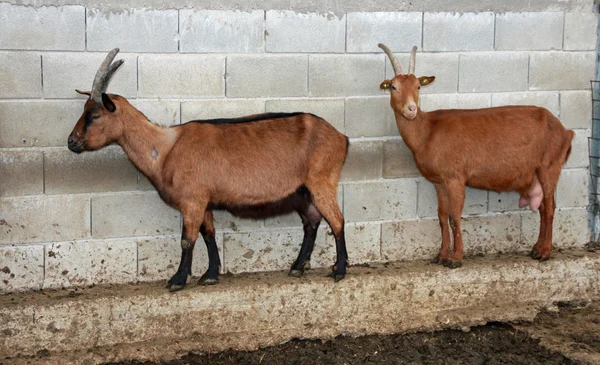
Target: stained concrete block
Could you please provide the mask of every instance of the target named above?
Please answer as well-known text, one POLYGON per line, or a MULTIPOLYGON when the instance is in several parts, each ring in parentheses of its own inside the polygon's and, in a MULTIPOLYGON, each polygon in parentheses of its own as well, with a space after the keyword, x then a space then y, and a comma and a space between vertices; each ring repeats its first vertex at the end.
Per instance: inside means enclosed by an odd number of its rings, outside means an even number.
POLYGON ((598 16, 595 13, 590 11, 590 12, 565 12, 564 35, 564 50, 587 50, 592 51, 596 49, 598 16))
POLYGON ((490 190, 488 200, 488 210, 491 212, 502 212, 509 211, 526 210, 530 207, 519 208, 519 203, 520 195, 516 192, 507 192, 497 193, 490 190))
POLYGON ((563 12, 508 12, 496 15, 495 48, 498 50, 512 51, 517 50, 558 50, 562 49, 563 39, 563 25, 565 16, 563 12))
POLYGON ((44 7, 35 7, 14 5, 4 2, 0 7, 0 24, 2 24, 2 31, 0 35, 0 49, 59 50, 85 50, 85 8, 81 6, 73 6, 63 5, 59 7, 52 6, 44 7))
MULTIPOLYGON (((555 212, 553 226, 553 247, 581 247, 590 241, 590 231, 588 225, 588 213, 586 208, 567 208, 565 209, 557 209, 555 212)), ((521 239, 523 243, 527 248, 531 248, 537 241, 539 233, 539 227, 540 217, 539 213, 529 212, 522 213, 522 234, 521 239)), ((556 251, 551 254, 556 257, 556 251)))
POLYGON ((441 232, 438 219, 421 219, 417 220, 406 220, 395 222, 387 222, 382 224, 381 243, 382 261, 408 261, 432 259, 438 255, 441 243, 441 232))
POLYGON ((441 109, 469 109, 486 108, 490 106, 490 94, 481 93, 479 94, 435 94, 421 95, 419 99, 420 101, 420 108, 425 111, 431 111, 441 109))
POLYGON ((529 54, 520 52, 484 52, 480 53, 468 53, 460 55, 459 66, 459 92, 492 92, 515 91, 527 90, 529 54))
POLYGON ((394 113, 390 105, 390 96, 383 96, 381 97, 359 98, 346 98, 345 103, 346 135, 350 137, 369 137, 398 136, 399 134, 396 123, 394 113))
POLYGON ((595 52, 535 52, 531 54, 530 64, 529 85, 529 90, 569 90, 576 89, 587 90, 590 86, 590 80, 594 79, 595 61, 595 52))
POLYGON ((229 213, 225 211, 213 211, 215 229, 219 232, 233 232, 253 230, 264 229, 264 220, 260 219, 256 220, 236 217, 229 213))
POLYGON ((0 89, 0 98, 34 98, 42 96, 42 74, 41 57, 38 53, 20 52, 0 52, 0 85, 3 85, 0 89))
POLYGON ((43 194, 44 190, 43 151, 4 151, 0 150, 0 197, 7 196, 17 196, 43 194))
POLYGON ((282 97, 307 96, 308 56, 304 55, 233 55, 227 57, 227 97, 282 97))
POLYGON ((532 105, 546 108, 557 117, 560 115, 559 98, 559 92, 516 92, 514 93, 504 93, 492 94, 492 107, 508 105, 532 105))
POLYGON ((508 252, 524 252, 529 250, 529 247, 523 245, 520 240, 521 228, 521 216, 517 213, 505 213, 496 215, 467 217, 461 221, 462 236, 466 255, 485 254, 508 252))
POLYGON ((0 199, 0 243, 30 243, 39 242, 62 241, 89 237, 90 231, 90 204, 89 197, 80 195, 44 196, 37 196, 0 199))
MULTIPOLYGON (((83 111, 84 101, 89 97, 77 94, 75 89, 90 90, 98 68, 106 57, 106 53, 64 53, 49 53, 43 55, 43 80, 44 98, 81 98, 81 110, 83 111)), ((124 63, 115 74, 106 92, 117 94, 129 98, 137 96, 137 56, 129 54, 123 54, 119 53, 115 59, 124 59, 124 63)))
MULTIPOLYGON (((417 77, 424 76, 436 76, 435 82, 425 87, 421 87, 419 91, 421 97, 427 94, 454 93, 458 91, 459 53, 430 53, 416 52, 415 74, 417 77)), ((408 72, 409 58, 409 53, 399 55, 395 55, 402 67, 403 72, 408 72)), ((386 59, 386 79, 390 79, 395 76, 390 62, 386 59)))
POLYGON ((180 233, 180 216, 179 212, 168 206, 154 193, 131 193, 125 194, 93 196, 91 200, 92 208, 92 234, 94 238, 104 238, 138 236, 164 235, 180 233))
POLYGON ((186 53, 259 53, 264 51, 264 10, 257 10, 249 12, 242 11, 181 9, 179 13, 180 43, 180 51, 186 53))
POLYGON ((587 129, 585 130, 575 130, 575 135, 571 143, 571 153, 564 166, 566 168, 589 167, 589 156, 588 139, 591 135, 591 130, 587 129))
POLYGON ((420 47, 422 43, 422 22, 423 14, 420 12, 356 12, 347 14, 347 32, 346 41, 348 53, 360 53, 383 52, 376 44, 381 43, 387 45, 393 52, 409 52, 415 44, 420 47))
POLYGON ((170 126, 180 124, 181 120, 180 111, 180 101, 153 100, 135 99, 130 101, 130 103, 139 110, 151 121, 155 124, 165 126, 170 126))
POLYGON ((27 147, 66 146, 68 137, 83 112, 84 101, 20 101, 0 102, 0 147, 27 147))
POLYGON ((344 53, 345 47, 346 15, 338 16, 334 14, 304 13, 299 13, 292 11, 268 10, 266 13, 266 48, 267 52, 295 52, 318 53, 344 53))
MULTIPOLYGON (((181 258, 181 252, 180 235, 173 235, 169 236, 164 236, 148 237, 136 239, 138 257, 137 268, 137 279, 142 282, 147 281, 167 281, 177 271, 181 258)), ((207 271, 208 267, 208 259, 206 245, 201 236, 199 236, 196 242, 193 253, 192 270, 192 275, 193 279, 188 281, 188 285, 195 286, 199 277, 207 271)), ((222 268, 222 272, 225 272, 223 257, 223 234, 216 233, 216 240, 217 246, 221 260, 222 268)))
MULTIPOLYGON (((438 217, 438 207, 437 196, 434 185, 430 182, 426 180, 420 180, 418 183, 418 217, 438 217)), ((462 215, 463 216, 482 214, 487 212, 487 204, 488 198, 486 190, 481 190, 468 187, 466 189, 462 215)))
POLYGON ((308 77, 309 95, 314 97, 331 96, 350 96, 373 95, 380 95, 379 84, 383 81, 384 69, 384 55, 311 55, 309 59, 309 73, 308 77))
POLYGON ((262 100, 254 100, 250 99, 244 100, 233 100, 224 99, 220 100, 207 100, 187 101, 181 103, 182 121, 184 123, 194 120, 204 119, 225 118, 233 118, 242 117, 247 115, 264 113, 265 109, 265 102, 262 100))
POLYGON ((492 50, 494 45, 494 14, 490 12, 470 13, 431 13, 427 12, 424 14, 423 35, 423 48, 427 51, 471 51, 492 50))
POLYGON ((5 246, 0 247, 0 281, 3 283, 0 286, 0 293, 7 293, 20 291, 37 290, 41 289, 44 279, 44 247, 41 245, 5 246))
POLYGON ((99 284, 122 283, 130 283, 136 281, 137 273, 137 251, 136 242, 132 239, 118 239, 116 240, 92 240, 65 242, 56 242, 46 247, 44 288, 79 287, 99 284))
POLYGON ((344 181, 369 180, 377 179, 381 178, 382 174, 383 145, 383 141, 351 141, 348 152, 347 158, 342 171, 341 180, 344 181))
POLYGON ((108 51, 114 48, 115 46, 126 52, 178 52, 178 31, 179 23, 177 10, 173 9, 160 10, 144 9, 131 9, 125 12, 109 13, 96 9, 88 9, 86 19, 87 36, 86 41, 87 49, 91 51, 108 51))
MULTIPOLYGON (((288 214, 265 219, 264 222, 264 226, 266 229, 281 228, 295 228, 302 227, 302 222, 300 217, 298 213, 295 212, 288 214)), ((343 185, 339 184, 337 188, 337 200, 339 208, 343 211, 343 185)), ((322 219, 320 227, 330 229, 326 221, 322 219)))
POLYGON ((45 194, 68 194, 136 190, 138 172, 119 146, 111 146, 91 153, 76 154, 66 149, 59 150, 55 149, 46 151, 44 156, 45 160, 44 166, 45 186, 45 194))
POLYGON ((591 128, 592 122, 592 98, 591 91, 560 91, 560 108, 561 106, 560 117, 561 121, 566 128, 571 129, 575 129, 579 128, 586 129, 591 128))
POLYGON ((187 97, 191 98, 215 96, 224 96, 225 88, 224 82, 225 66, 225 57, 220 55, 177 55, 155 54, 153 55, 142 55, 138 57, 139 96, 146 97, 152 97, 156 96, 163 97, 183 98, 187 97))
POLYGON ((586 207, 588 204, 588 189, 589 173, 587 169, 566 169, 562 171, 556 190, 556 205, 558 208, 573 207, 586 207))
POLYGON ((266 112, 304 112, 314 114, 324 119, 338 130, 343 133, 345 132, 344 119, 345 108, 344 104, 344 100, 338 99, 322 99, 312 98, 308 99, 294 99, 266 100, 266 112))
POLYGON ((417 185, 415 179, 407 178, 403 179, 391 180, 361 183, 349 183, 344 185, 344 213, 347 222, 362 222, 369 221, 416 218, 417 198, 417 185))
POLYGON ((383 148, 383 178, 414 177, 422 176, 418 170, 412 153, 402 140, 398 139, 384 141, 383 148))

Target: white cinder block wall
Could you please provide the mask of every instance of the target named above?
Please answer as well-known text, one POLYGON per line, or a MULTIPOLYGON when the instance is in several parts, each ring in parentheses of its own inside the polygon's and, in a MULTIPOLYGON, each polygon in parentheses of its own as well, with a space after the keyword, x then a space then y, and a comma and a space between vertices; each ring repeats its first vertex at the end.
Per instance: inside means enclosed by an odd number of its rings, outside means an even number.
MULTIPOLYGON (((382 0, 331 5, 327 2, 267 0, 234 6, 223 0, 212 0, 199 5, 187 0, 174 1, 171 8, 152 0, 141 5, 134 0, 110 7, 88 0, 43 0, 0 3, 0 292, 168 279, 179 263, 180 213, 164 205, 146 179, 131 165, 119 147, 110 147, 100 152, 75 155, 66 149, 66 139, 82 111, 85 98, 75 93, 74 88, 88 88, 107 50, 120 47, 125 64, 113 80, 109 91, 123 95, 151 119, 167 125, 183 123, 191 119, 240 116, 253 113, 307 111, 321 116, 352 139, 339 196, 347 222, 346 234, 351 264, 380 261, 425 259, 435 256, 440 243, 434 188, 418 174, 411 155, 398 134, 387 96, 377 88, 382 80, 391 75, 391 66, 376 44, 383 41, 395 51, 406 67, 410 47, 419 46, 416 70, 419 75, 436 75, 436 83, 422 90, 421 106, 425 111, 441 108, 473 108, 513 104, 543 105, 576 132, 573 151, 558 186, 554 238, 557 247, 582 246, 589 237, 586 214, 588 174, 587 141, 591 124, 590 79, 594 77, 597 17, 591 1, 534 0, 519 6, 492 1, 439 3, 432 0, 405 2, 382 0)), ((299 250, 302 234, 300 221, 295 215, 260 221, 239 220, 219 212, 217 240, 225 273, 288 269, 299 250)), ((527 251, 537 238, 539 216, 518 208, 518 195, 469 189, 464 210, 464 238, 468 254, 527 251)), ((334 241, 321 229, 312 266, 329 266, 334 260, 334 241)), ((201 275, 208 264, 203 241, 198 241, 193 274, 201 275)))

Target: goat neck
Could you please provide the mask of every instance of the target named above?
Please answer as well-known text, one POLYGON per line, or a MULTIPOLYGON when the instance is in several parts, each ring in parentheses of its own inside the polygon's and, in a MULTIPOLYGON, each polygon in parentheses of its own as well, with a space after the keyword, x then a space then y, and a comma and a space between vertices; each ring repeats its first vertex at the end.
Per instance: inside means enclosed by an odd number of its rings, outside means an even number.
POLYGON ((397 126, 400 134, 404 142, 413 154, 421 150, 424 146, 428 138, 431 131, 431 125, 427 113, 420 110, 420 108, 417 108, 417 113, 415 118, 411 120, 407 119, 401 112, 394 111, 397 126))

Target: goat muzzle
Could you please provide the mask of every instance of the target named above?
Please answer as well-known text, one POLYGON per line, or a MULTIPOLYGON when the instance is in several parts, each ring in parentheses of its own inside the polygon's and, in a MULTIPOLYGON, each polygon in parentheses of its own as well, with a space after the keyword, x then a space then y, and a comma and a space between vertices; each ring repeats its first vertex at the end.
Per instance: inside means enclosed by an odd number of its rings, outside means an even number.
POLYGON ((68 136, 68 147, 71 151, 79 154, 80 153, 84 151, 83 144, 84 146, 84 142, 78 141, 74 139, 73 135, 68 136))

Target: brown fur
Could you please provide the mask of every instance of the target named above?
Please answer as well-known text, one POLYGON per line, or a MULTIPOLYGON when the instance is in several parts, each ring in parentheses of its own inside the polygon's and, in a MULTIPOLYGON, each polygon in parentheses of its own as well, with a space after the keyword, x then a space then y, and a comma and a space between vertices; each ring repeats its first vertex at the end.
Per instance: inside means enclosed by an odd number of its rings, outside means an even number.
POLYGON ((552 245, 552 225, 555 207, 554 194, 562 166, 568 157, 574 132, 566 130, 557 118, 544 108, 532 106, 510 106, 469 110, 438 110, 426 113, 416 107, 416 115, 410 114, 409 103, 417 104, 420 86, 429 85, 435 78, 401 74, 390 80, 384 80, 381 89, 390 89, 391 97, 390 104, 395 113, 397 126, 404 141, 412 152, 418 169, 426 179, 434 183, 438 198, 438 212, 442 234, 442 243, 439 255, 435 261, 454 267, 460 266, 463 255, 463 247, 460 225, 466 186, 497 191, 516 191, 526 198, 529 191, 539 179, 544 194, 540 208, 541 221, 539 238, 532 250, 532 257, 544 260, 549 259, 552 245), (448 222, 449 218, 452 224, 454 248, 450 255, 450 236, 448 222))

